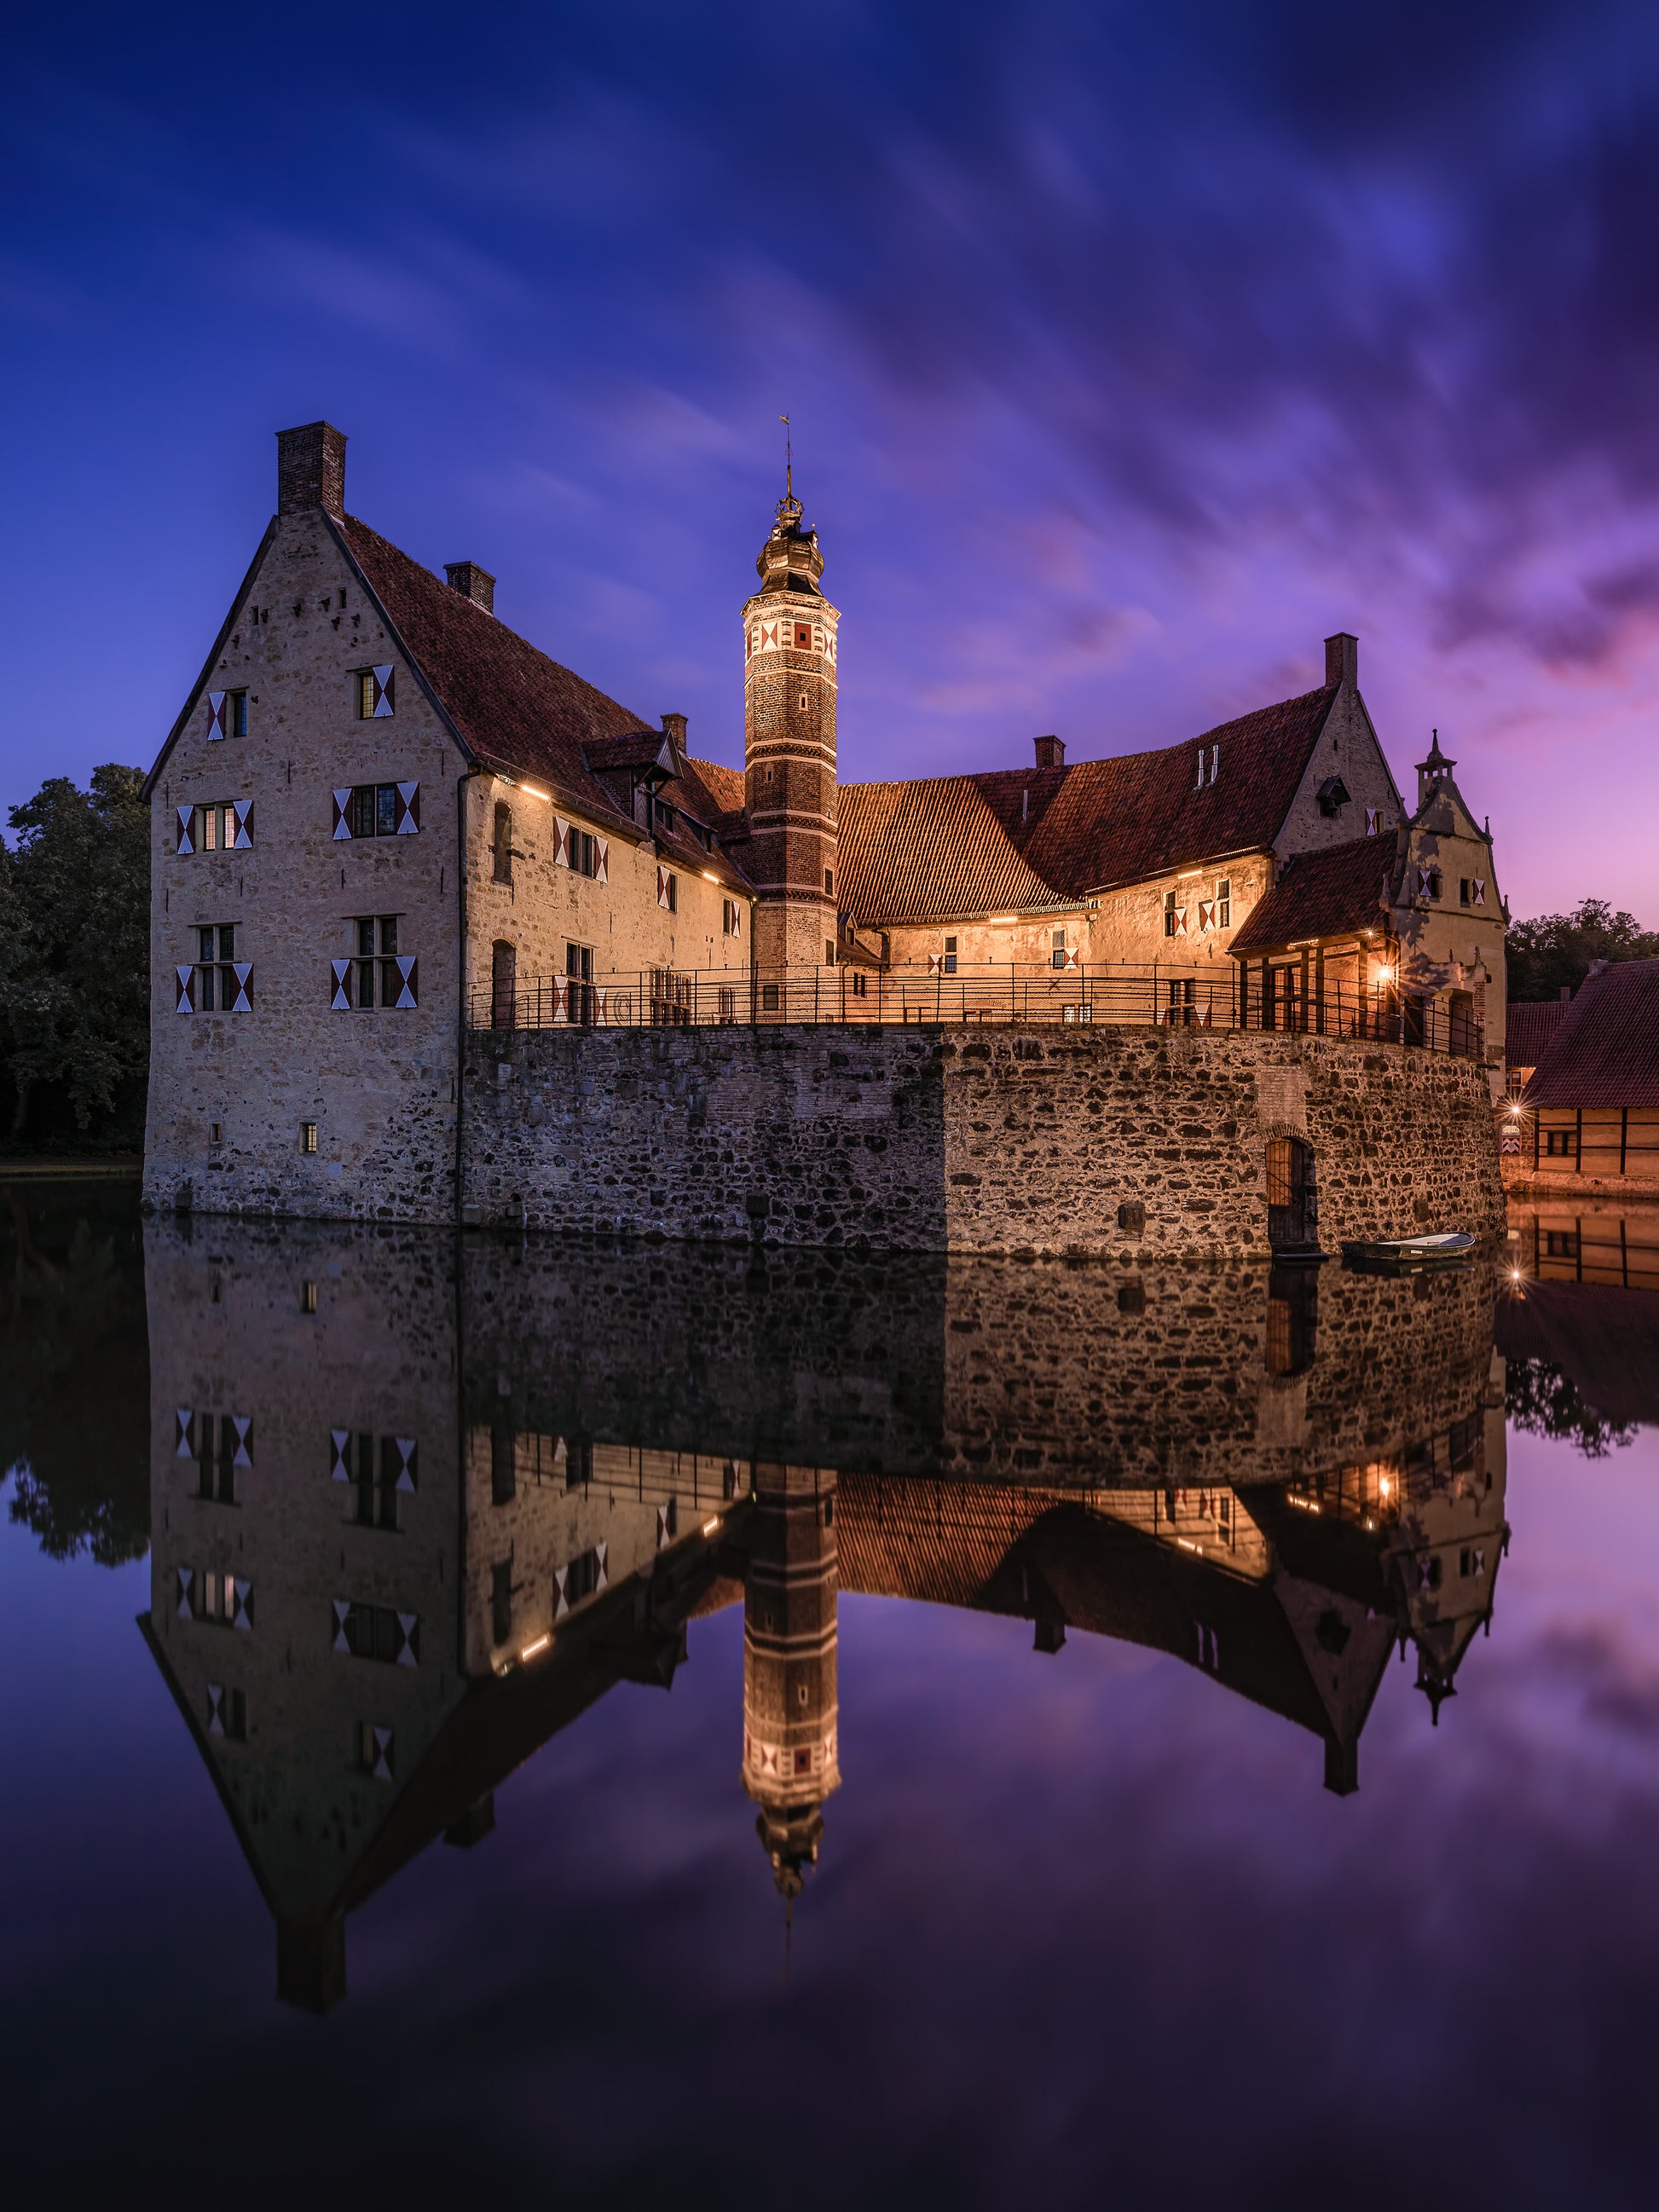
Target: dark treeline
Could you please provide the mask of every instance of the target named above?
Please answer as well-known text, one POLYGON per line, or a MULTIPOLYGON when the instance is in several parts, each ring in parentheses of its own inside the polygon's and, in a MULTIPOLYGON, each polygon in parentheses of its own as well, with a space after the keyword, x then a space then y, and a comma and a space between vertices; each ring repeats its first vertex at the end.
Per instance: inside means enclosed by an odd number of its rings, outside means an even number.
POLYGON ((149 820, 139 769, 112 764, 95 769, 86 793, 67 778, 50 778, 33 799, 9 813, 15 848, 0 843, 0 1146, 9 1151, 128 1151, 142 1146, 148 1064, 149 820))
POLYGON ((59 1558, 83 1553, 108 1565, 143 1555, 149 1541, 149 1402, 148 1341, 141 1222, 131 1191, 95 1185, 0 1183, 0 1483, 10 1475, 9 1516, 32 1530, 45 1551, 59 1558))
POLYGON ((1628 911, 1614 912, 1605 901, 1585 899, 1571 913, 1547 915, 1511 925, 1506 936, 1507 994, 1510 1001, 1537 1001, 1558 999, 1564 989, 1575 994, 1594 962, 1659 957, 1659 932, 1643 930, 1628 911))

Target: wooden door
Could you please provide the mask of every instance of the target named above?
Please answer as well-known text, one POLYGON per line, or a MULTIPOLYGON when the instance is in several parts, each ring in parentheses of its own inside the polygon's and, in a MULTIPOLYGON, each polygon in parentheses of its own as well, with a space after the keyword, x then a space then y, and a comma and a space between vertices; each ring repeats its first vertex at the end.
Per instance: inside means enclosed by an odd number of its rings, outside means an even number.
POLYGON ((1267 1149, 1268 1225, 1269 1243, 1275 1249, 1304 1246, 1309 1242, 1308 1198, 1308 1147, 1299 1140, 1287 1136, 1269 1139, 1267 1149))

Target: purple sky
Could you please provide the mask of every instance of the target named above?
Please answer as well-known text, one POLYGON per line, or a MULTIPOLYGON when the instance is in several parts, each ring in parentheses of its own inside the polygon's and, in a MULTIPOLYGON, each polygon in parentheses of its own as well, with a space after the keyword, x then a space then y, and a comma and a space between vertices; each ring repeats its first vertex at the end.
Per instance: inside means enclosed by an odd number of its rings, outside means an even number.
POLYGON ((1624 0, 1412 0, 1345 7, 1296 0, 818 5, 805 12, 564 0, 557 6, 46 11, 10 31, 0 106, 0 392, 7 406, 0 805, 107 757, 149 763, 182 702, 274 501, 274 429, 325 414, 349 434, 349 504, 422 561, 475 557, 498 574, 503 617, 644 715, 686 710, 696 750, 741 759, 740 606, 779 487, 779 413, 793 416, 800 487, 842 611, 842 770, 848 778, 1027 762, 1034 732, 1058 729, 1077 757, 1169 742, 1318 680, 1325 632, 1358 631, 1363 686, 1402 785, 1437 723, 1471 804, 1493 817, 1500 881, 1518 915, 1600 894, 1659 924, 1652 823, 1659 807, 1659 12, 1624 0))

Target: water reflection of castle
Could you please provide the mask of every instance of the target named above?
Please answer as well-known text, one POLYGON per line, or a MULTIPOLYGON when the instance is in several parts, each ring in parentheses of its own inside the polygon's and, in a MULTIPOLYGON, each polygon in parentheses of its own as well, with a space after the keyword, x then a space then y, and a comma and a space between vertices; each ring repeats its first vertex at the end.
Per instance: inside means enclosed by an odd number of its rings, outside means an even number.
POLYGON ((146 1231, 152 1372, 152 1605, 143 1631, 201 1750, 277 1925, 281 1994, 318 2008, 343 1994, 345 1916, 435 1838, 471 1844, 489 1831, 496 1783, 619 1680, 670 1684, 695 1619, 740 1601, 745 1612, 742 1778, 778 1887, 793 1896, 818 1851, 824 1801, 837 1786, 836 1603, 839 1587, 1029 1620, 1039 1652, 1092 1632, 1167 1651, 1320 1738, 1328 1788, 1357 1787, 1358 1739, 1392 1650, 1416 1644, 1419 1681, 1436 1714, 1491 1601, 1505 1539, 1503 1394, 1487 1273, 1401 1284, 1327 1274, 1317 1292, 1249 1267, 1144 1275, 1122 1269, 921 1259, 868 1270, 815 1255, 598 1253, 335 1226, 271 1230, 222 1221, 146 1231))

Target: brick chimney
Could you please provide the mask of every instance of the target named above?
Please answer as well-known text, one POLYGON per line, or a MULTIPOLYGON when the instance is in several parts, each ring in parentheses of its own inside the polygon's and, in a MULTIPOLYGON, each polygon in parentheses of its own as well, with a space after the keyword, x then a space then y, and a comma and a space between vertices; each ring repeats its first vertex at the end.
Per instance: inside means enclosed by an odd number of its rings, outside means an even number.
POLYGON ((278 432, 278 515, 324 510, 338 519, 344 514, 345 434, 323 421, 278 432))
POLYGON ((461 595, 469 599, 485 611, 493 614, 493 597, 496 579, 474 562, 464 561, 446 564, 446 574, 450 586, 461 595))
POLYGON ((1065 763, 1065 743, 1055 734, 1038 735, 1035 739, 1036 767, 1039 769, 1063 768, 1065 763))
POLYGON ((685 753, 688 718, 684 713, 668 713, 661 715, 661 727, 681 757, 685 753))
POLYGON ((1358 689, 1358 639, 1352 634, 1338 633, 1325 639, 1325 684, 1327 687, 1343 686, 1358 689))

